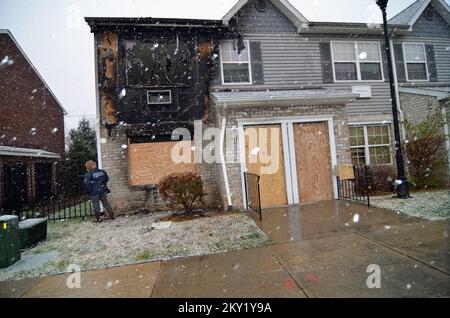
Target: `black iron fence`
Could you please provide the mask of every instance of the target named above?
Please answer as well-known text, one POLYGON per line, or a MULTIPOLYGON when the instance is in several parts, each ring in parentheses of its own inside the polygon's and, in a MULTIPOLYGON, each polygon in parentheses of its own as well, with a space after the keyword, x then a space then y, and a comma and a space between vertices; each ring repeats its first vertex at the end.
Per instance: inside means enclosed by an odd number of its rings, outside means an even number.
POLYGON ((354 166, 353 169, 354 174, 354 178, 342 180, 338 177, 338 191, 339 199, 344 199, 357 201, 366 203, 370 207, 369 171, 367 166, 354 166))
POLYGON ((252 210, 259 214, 261 221, 262 219, 262 210, 261 206, 260 187, 260 176, 250 173, 245 172, 244 175, 246 198, 247 207, 252 210))
POLYGON ((5 214, 10 214, 17 215, 21 219, 41 217, 47 217, 49 221, 53 221, 77 218, 84 218, 94 215, 89 200, 83 195, 82 186, 83 176, 79 174, 79 170, 69 163, 65 161, 54 162, 48 161, 37 162, 31 161, 27 162, 15 162, 3 163, 0 167, 0 215, 5 214))

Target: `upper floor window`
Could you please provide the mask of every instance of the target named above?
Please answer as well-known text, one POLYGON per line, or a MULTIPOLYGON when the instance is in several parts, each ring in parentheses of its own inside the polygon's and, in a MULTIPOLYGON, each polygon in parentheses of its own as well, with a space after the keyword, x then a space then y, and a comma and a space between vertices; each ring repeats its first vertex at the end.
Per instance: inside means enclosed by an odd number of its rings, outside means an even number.
POLYGON ((222 80, 223 84, 248 84, 252 83, 251 74, 249 42, 244 40, 245 48, 239 52, 237 48, 237 41, 222 41, 220 47, 220 55, 222 75, 222 80))
POLYGON ((427 81, 428 79, 427 61, 426 58, 425 48, 424 44, 404 43, 403 45, 404 57, 406 72, 408 81, 418 80, 419 81, 427 81))
POLYGON ((389 125, 366 125, 362 126, 353 126, 349 127, 351 155, 352 164, 357 165, 379 165, 392 164, 392 158, 390 148, 390 132, 389 125))
POLYGON ((381 52, 380 45, 378 42, 331 42, 335 81, 364 81, 383 80, 381 52))

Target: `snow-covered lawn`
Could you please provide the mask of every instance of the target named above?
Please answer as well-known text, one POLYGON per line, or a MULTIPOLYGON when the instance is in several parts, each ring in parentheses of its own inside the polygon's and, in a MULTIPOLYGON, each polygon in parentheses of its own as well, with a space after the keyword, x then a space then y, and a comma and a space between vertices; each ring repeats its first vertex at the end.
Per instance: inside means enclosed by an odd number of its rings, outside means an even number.
POLYGON ((450 218, 450 194, 449 190, 441 190, 439 191, 431 191, 413 192, 410 199, 400 199, 396 198, 392 195, 371 198, 371 202, 373 206, 388 209, 393 211, 411 216, 423 218, 429 220, 441 220, 450 218))
POLYGON ((82 271, 155 260, 164 260, 182 257, 232 251, 248 248, 263 246, 270 243, 270 238, 244 213, 225 214, 199 218, 188 221, 172 223, 171 227, 167 229, 152 229, 152 223, 171 214, 167 212, 154 214, 138 214, 119 217, 114 221, 107 221, 99 224, 88 221, 72 221, 49 223, 48 228, 48 239, 39 245, 22 253, 22 260, 14 265, 6 269, 0 269, 0 281, 4 280, 47 275, 65 272, 70 264, 79 265, 82 271))

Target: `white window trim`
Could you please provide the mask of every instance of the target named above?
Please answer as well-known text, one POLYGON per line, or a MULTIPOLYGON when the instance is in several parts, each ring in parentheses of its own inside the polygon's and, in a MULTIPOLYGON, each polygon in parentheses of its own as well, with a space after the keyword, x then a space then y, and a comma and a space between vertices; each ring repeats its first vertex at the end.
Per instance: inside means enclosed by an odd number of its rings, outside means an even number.
POLYGON ((364 146, 350 146, 350 149, 364 148, 365 158, 365 165, 371 165, 370 148, 377 147, 389 147, 390 155, 390 163, 380 164, 375 163, 374 165, 381 166, 388 166, 393 165, 392 141, 391 128, 390 123, 379 123, 371 122, 373 123, 355 124, 349 124, 349 128, 352 127, 356 127, 363 128, 364 134, 364 146), (368 134, 367 130, 368 126, 388 126, 389 142, 388 144, 379 144, 369 145, 368 134))
POLYGON ((385 80, 384 73, 383 58, 381 50, 381 43, 374 41, 331 41, 330 43, 333 74, 333 78, 334 82, 340 83, 344 83, 377 82, 384 82, 385 80), (334 52, 333 43, 353 43, 355 51, 355 61, 341 61, 335 62, 334 57, 334 52), (358 51, 358 42, 360 43, 377 44, 379 48, 380 61, 360 61, 358 51), (357 76, 358 80, 336 80, 335 63, 355 63, 356 65, 357 76), (381 75, 381 80, 362 80, 361 77, 360 63, 380 63, 381 75))
MULTIPOLYGON (((403 54, 403 58, 407 82, 429 82, 429 78, 428 63, 427 56, 424 43, 410 42, 403 42, 402 45, 403 54), (425 62, 419 62, 425 64, 426 73, 427 79, 419 80, 412 79, 411 81, 409 78, 407 65, 408 63, 406 60, 406 55, 405 44, 408 45, 408 44, 413 45, 421 45, 423 48, 425 58, 425 62)), ((413 62, 408 62, 411 63, 413 62)))
MULTIPOLYGON (((248 85, 252 85, 253 83, 251 61, 251 54, 250 49, 249 40, 244 40, 244 42, 248 52, 248 56, 249 74, 249 82, 233 83, 225 83, 224 78, 224 73, 223 64, 238 64, 235 62, 225 62, 223 61, 222 50, 222 45, 220 45, 220 55, 221 77, 222 85, 229 86, 244 85, 242 86, 248 85)), ((229 41, 234 41, 232 40, 226 40, 221 43, 229 41)))

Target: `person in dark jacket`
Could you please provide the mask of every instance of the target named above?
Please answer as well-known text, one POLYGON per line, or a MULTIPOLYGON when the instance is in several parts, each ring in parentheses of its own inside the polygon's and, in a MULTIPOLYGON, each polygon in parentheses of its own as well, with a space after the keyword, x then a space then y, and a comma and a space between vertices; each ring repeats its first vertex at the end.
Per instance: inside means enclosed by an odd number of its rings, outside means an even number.
POLYGON ((84 176, 83 187, 86 194, 90 196, 90 197, 95 215, 95 221, 98 222, 104 221, 103 220, 100 210, 100 202, 102 202, 103 207, 108 213, 110 219, 114 221, 114 213, 112 208, 107 199, 107 194, 110 192, 107 185, 109 178, 106 171, 97 168, 96 163, 92 161, 88 161, 85 165, 87 172, 84 176))

